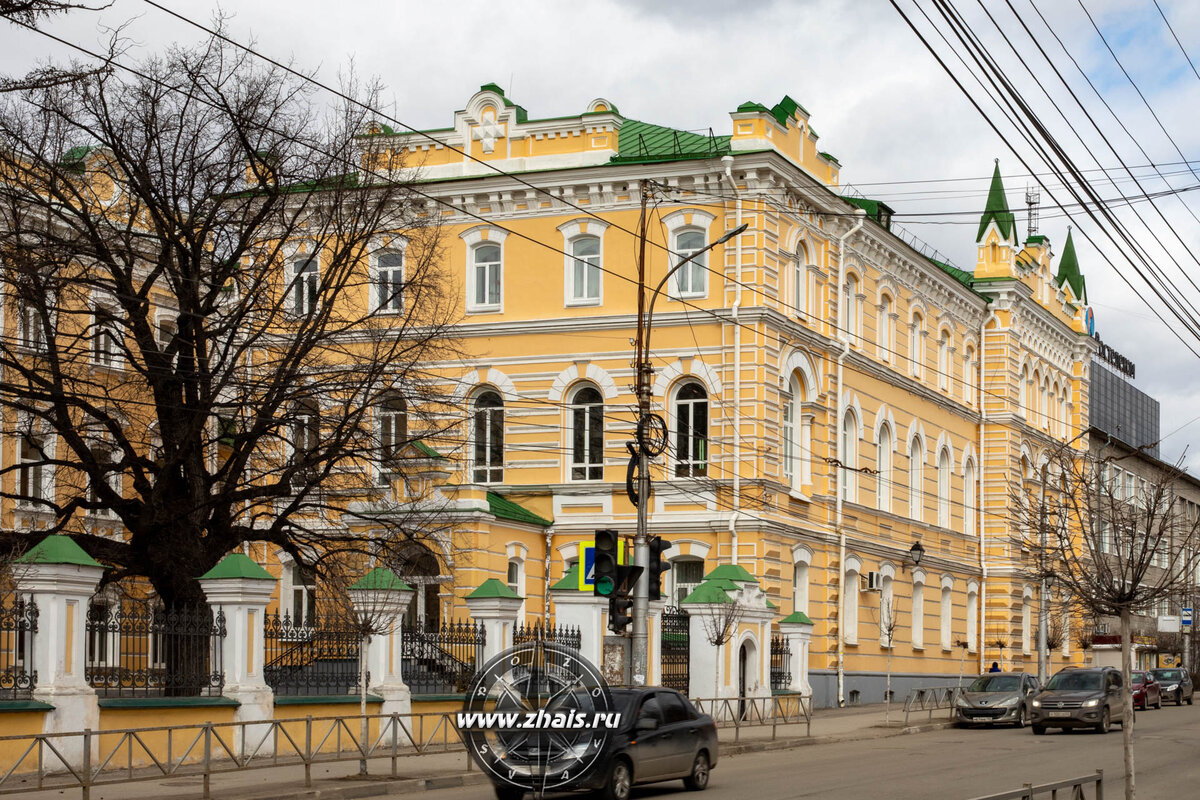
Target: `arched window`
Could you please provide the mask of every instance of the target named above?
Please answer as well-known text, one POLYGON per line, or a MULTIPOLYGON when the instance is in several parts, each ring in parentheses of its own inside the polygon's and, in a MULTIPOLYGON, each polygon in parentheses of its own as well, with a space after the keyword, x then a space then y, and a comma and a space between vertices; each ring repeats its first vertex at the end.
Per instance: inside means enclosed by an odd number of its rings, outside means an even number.
POLYGON ((889 295, 884 294, 881 299, 879 310, 878 332, 879 336, 879 359, 891 363, 895 342, 894 302, 889 295))
POLYGON ((471 251, 472 264, 469 273, 470 281, 468 310, 475 311, 497 310, 501 307, 502 291, 502 257, 500 245, 492 244, 480 244, 471 251))
POLYGON ((948 331, 942 331, 938 343, 938 385, 944 391, 949 391, 951 383, 951 350, 950 335, 948 331))
POLYGON ((302 459, 317 449, 320 442, 320 416, 319 407, 314 399, 304 399, 296 405, 292 428, 293 452, 297 459, 302 459))
POLYGON ((847 278, 844 289, 842 326, 847 336, 853 344, 859 344, 860 328, 859 282, 857 277, 851 273, 847 278))
POLYGON ((976 395, 977 373, 978 366, 975 362, 976 358, 975 349, 971 346, 967 346, 963 363, 965 380, 963 381, 964 393, 964 400, 969 405, 974 405, 976 402, 976 395))
POLYGON ((404 253, 397 251, 385 251, 376 254, 376 273, 375 277, 377 309, 381 312, 388 313, 396 313, 403 310, 404 268, 404 253))
POLYGON ((807 562, 799 561, 794 563, 793 584, 793 610, 798 611, 807 615, 809 606, 809 566, 807 562))
POLYGON ((941 634, 941 645, 943 650, 952 650, 952 588, 947 585, 943 585, 941 592, 941 608, 940 612, 941 634))
POLYGON ((938 526, 945 528, 950 527, 951 519, 950 487, 951 467, 951 459, 949 451, 944 448, 939 453, 938 459, 937 490, 938 526))
POLYGON ((909 453, 908 495, 909 515, 912 519, 919 520, 923 519, 923 462, 924 458, 922 445, 919 438, 914 436, 910 443, 909 453))
POLYGON ((911 622, 912 642, 913 649, 924 649, 924 638, 925 616, 924 603, 925 585, 923 573, 915 572, 913 579, 913 588, 911 622))
POLYGON ((879 432, 877 450, 878 454, 877 503, 879 510, 888 512, 892 511, 893 475, 893 458, 894 442, 890 424, 883 424, 879 432))
POLYGON ((922 316, 918 313, 913 313, 910 331, 910 360, 911 374, 919 379, 923 374, 923 370, 925 359, 924 322, 922 316))
POLYGON ((880 597, 879 630, 881 646, 889 649, 893 646, 895 633, 897 628, 893 586, 894 581, 893 577, 883 573, 880 597))
POLYGON ((585 386, 575 391, 570 405, 572 438, 571 480, 576 481, 601 480, 603 476, 604 444, 604 412, 603 399, 599 391, 591 386, 585 386))
POLYGON ((391 460, 397 458, 408 439, 407 428, 407 410, 404 398, 397 392, 390 392, 384 396, 379 411, 381 456, 385 460, 391 460))
POLYGON ((473 414, 473 480, 478 483, 496 483, 503 481, 504 457, 504 409, 503 400, 495 390, 484 390, 475 399, 473 414))
POLYGON ((1050 426, 1050 390, 1048 378, 1043 378, 1039 393, 1039 415, 1037 423, 1039 427, 1049 430, 1050 426))
POLYGON ((859 598, 859 570, 851 566, 844 572, 843 599, 844 629, 843 638, 847 644, 858 644, 859 598))
POLYGON ((600 239, 593 236, 583 236, 572 241, 571 246, 572 259, 570 272, 568 297, 571 304, 591 304, 599 302, 601 297, 600 239))
POLYGON ((802 246, 798 251, 792 266, 791 295, 791 304, 795 313, 799 315, 808 315, 808 277, 807 256, 806 250, 802 246))
POLYGON ((676 396, 675 423, 676 465, 674 474, 678 477, 698 477, 707 476, 709 411, 707 392, 699 383, 688 382, 679 389, 676 396))
POLYGON ((1022 652, 1025 654, 1030 654, 1032 650, 1032 601, 1030 595, 1025 595, 1022 600, 1021 611, 1021 638, 1022 652))
POLYGON ((1030 395, 1030 379, 1028 365, 1024 365, 1022 369, 1017 389, 1018 401, 1018 411, 1027 421, 1030 417, 1029 401, 1030 395))
MULTIPOLYGON (((703 297, 707 292, 707 253, 697 256, 675 273, 675 280, 678 297, 703 297)), ((700 231, 688 229, 679 232, 676 236, 674 250, 676 254, 673 262, 677 264, 703 249, 705 245, 704 234, 700 231)))
POLYGON ((847 409, 843 417, 841 430, 842 444, 842 467, 839 471, 841 476, 842 499, 846 502, 857 502, 857 479, 858 457, 859 423, 856 413, 853 409, 847 409))
POLYGON ((977 648, 978 630, 978 591, 976 587, 970 586, 968 589, 967 599, 966 638, 969 652, 976 652, 977 648))
POLYGON ((963 512, 964 519, 963 530, 965 535, 972 536, 976 535, 978 514, 977 501, 977 483, 976 466, 973 459, 969 459, 965 462, 964 471, 963 512))
POLYGON ((305 316, 310 315, 316 310, 318 301, 319 271, 319 262, 317 258, 312 256, 305 256, 294 261, 292 265, 293 271, 292 294, 292 309, 296 316, 305 316))

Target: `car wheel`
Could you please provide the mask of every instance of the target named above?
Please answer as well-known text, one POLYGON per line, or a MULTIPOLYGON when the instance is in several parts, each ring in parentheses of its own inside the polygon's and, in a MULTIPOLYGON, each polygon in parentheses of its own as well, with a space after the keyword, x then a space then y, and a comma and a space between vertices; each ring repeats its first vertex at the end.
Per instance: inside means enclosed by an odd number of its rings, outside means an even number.
POLYGON ((494 792, 497 800, 522 800, 525 794, 525 790, 516 786, 510 785, 494 785, 494 792))
POLYGON ((696 754, 693 764, 691 774, 687 777, 683 779, 684 784, 687 789, 693 791, 700 791, 705 789, 708 785, 710 773, 710 765, 709 758, 706 752, 702 751, 696 754))
POLYGON ((1106 706, 1102 711, 1102 715, 1100 721, 1095 729, 1099 734, 1107 734, 1111 729, 1111 719, 1109 710, 1106 706))
POLYGON ((1034 735, 1044 735, 1046 732, 1046 727, 1042 725, 1034 724, 1030 727, 1032 727, 1032 731, 1034 735))
POLYGON ((1186 701, 1189 706, 1193 704, 1193 698, 1190 694, 1186 700, 1186 701))
POLYGON ((1182 690, 1178 690, 1176 694, 1176 706, 1182 706, 1184 702, 1183 693, 1182 695, 1182 690))
POLYGON ((1156 710, 1161 710, 1163 704, 1161 694, 1160 694, 1156 702, 1155 707, 1156 710))
POLYGON ((1017 715, 1014 723, 1014 727, 1020 729, 1025 727, 1026 721, 1026 711, 1024 705, 1018 706, 1017 715))
POLYGON ((611 766, 606 783, 600 794, 605 800, 628 800, 631 790, 633 781, 632 771, 628 762, 623 759, 618 759, 611 766))

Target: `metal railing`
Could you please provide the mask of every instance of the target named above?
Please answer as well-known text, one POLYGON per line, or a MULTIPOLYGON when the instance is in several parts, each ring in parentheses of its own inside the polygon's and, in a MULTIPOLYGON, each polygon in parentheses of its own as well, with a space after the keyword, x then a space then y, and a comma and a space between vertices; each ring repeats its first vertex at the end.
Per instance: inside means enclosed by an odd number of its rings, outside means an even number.
POLYGON ((361 735, 362 716, 310 717, 261 721, 205 723, 192 725, 8 736, 0 736, 0 752, 18 754, 0 766, 0 795, 26 794, 34 790, 80 789, 82 800, 90 800, 93 787, 178 777, 203 777, 203 798, 211 798, 210 779, 215 774, 303 764, 306 786, 311 786, 313 764, 391 758, 391 776, 396 777, 399 757, 463 749, 451 712, 367 715, 370 733, 364 741, 361 735), (82 763, 77 765, 65 753, 82 753, 82 763))
POLYGON ((264 629, 264 679, 277 695, 300 696, 350 694, 358 690, 360 671, 361 629, 353 619, 335 614, 311 615, 307 621, 295 620, 286 614, 267 614, 264 629))
POLYGON ((7 598, 0 598, 0 700, 27 699, 36 686, 37 673, 33 659, 33 637, 38 629, 38 609, 33 601, 16 596, 7 598))
POLYGON ((957 686, 935 686, 931 687, 919 687, 910 689, 904 703, 905 725, 909 723, 910 713, 928 711, 928 719, 932 719, 935 711, 947 710, 952 711, 955 703, 963 690, 957 686))
POLYGON ((578 651, 582 643, 582 634, 578 627, 555 624, 543 627, 540 620, 531 625, 522 624, 515 627, 513 641, 514 645, 529 642, 540 641, 556 643, 564 647, 578 651))
POLYGON ((1049 794, 1053 800, 1058 797, 1059 791, 1068 792, 1071 800, 1088 800, 1084 788, 1091 785, 1093 789, 1092 799, 1103 800, 1103 770, 1097 770, 1094 774, 1041 785, 1026 784, 1020 789, 974 798, 971 800, 1033 800, 1039 795, 1049 794))
POLYGON ((419 627, 403 627, 401 646, 404 678, 413 694, 448 694, 461 693, 482 665, 486 636, 482 624, 470 621, 444 623, 440 629, 426 630, 419 627))
POLYGON ((734 742, 739 741, 741 728, 770 726, 772 730, 771 738, 776 739, 778 726, 792 724, 804 724, 806 728, 805 736, 811 736, 812 708, 812 695, 781 694, 768 697, 697 698, 689 700, 700 712, 711 716, 718 728, 734 728, 734 742))
POLYGON ((770 678, 772 690, 782 690, 791 685, 791 655, 790 640, 782 636, 773 636, 770 641, 770 678))

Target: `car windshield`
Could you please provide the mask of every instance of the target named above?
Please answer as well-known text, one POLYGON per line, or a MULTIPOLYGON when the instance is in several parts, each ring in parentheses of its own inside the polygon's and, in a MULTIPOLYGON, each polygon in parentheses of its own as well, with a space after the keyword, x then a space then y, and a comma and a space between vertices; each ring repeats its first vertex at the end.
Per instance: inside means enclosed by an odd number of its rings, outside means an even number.
POLYGON ((1146 676, 1142 673, 1132 673, 1132 683, 1136 685, 1140 685, 1146 683, 1146 676))
POLYGON ((1007 692, 1019 692, 1021 682, 1020 677, 1015 675, 983 675, 978 678, 968 687, 967 691, 980 693, 1007 692))
POLYGON ((1165 669, 1163 670, 1157 670, 1153 672, 1160 681, 1177 681, 1181 680, 1181 673, 1179 670, 1171 669, 1165 669))
POLYGON ((1053 691, 1100 691, 1103 679, 1102 674, 1094 672, 1071 671, 1073 672, 1061 672, 1053 676, 1048 683, 1046 689, 1053 691))

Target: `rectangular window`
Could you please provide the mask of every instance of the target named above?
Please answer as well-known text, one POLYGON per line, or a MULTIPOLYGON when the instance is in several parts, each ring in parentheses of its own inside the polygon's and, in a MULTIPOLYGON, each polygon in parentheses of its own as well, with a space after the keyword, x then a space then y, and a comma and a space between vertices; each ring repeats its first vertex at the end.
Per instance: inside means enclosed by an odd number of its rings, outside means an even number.
POLYGON ((677 271, 675 277, 678 297, 701 297, 707 294, 707 254, 694 255, 704 249, 704 235, 698 231, 682 231, 676 238, 676 255, 674 260, 676 265, 692 256, 696 256, 677 271))
POLYGON ((45 457, 42 452, 44 444, 40 439, 29 437, 22 437, 20 441, 20 462, 18 486, 19 502, 24 505, 37 505, 38 501, 45 500, 47 494, 45 486, 43 470, 45 457))
POLYGON ((113 308, 106 306, 96 306, 93 315, 92 360, 95 365, 105 367, 114 367, 120 364, 119 333, 119 328, 115 319, 115 312, 113 308))
POLYGON ((472 252, 470 297, 472 301, 470 310, 481 311, 500 310, 502 291, 501 249, 498 245, 484 244, 475 248, 472 252))
POLYGON ((571 243, 570 291, 569 296, 572 304, 586 304, 598 302, 600 298, 601 285, 600 252, 600 242, 598 238, 589 236, 577 239, 571 243))
POLYGON ((402 253, 388 252, 379 254, 377 258, 376 290, 377 296, 377 309, 382 312, 399 312, 403 310, 403 292, 404 282, 403 277, 404 257, 402 253))
POLYGON ((293 265, 294 272, 292 296, 294 314, 298 316, 306 316, 311 314, 317 309, 319 277, 319 261, 315 258, 309 257, 295 261, 293 265))
POLYGON ((44 353, 46 349, 46 343, 41 315, 39 311, 35 308, 22 304, 19 310, 19 344, 26 350, 35 353, 44 353))

